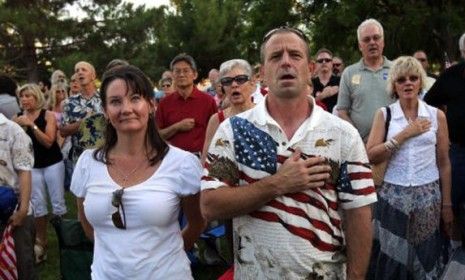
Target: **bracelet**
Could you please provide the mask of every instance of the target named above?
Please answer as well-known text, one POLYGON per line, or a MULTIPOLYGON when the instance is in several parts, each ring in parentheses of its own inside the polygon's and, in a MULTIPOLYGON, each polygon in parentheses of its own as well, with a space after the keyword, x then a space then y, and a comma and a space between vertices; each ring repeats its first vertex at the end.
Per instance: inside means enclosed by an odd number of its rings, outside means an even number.
POLYGON ((397 151, 400 147, 398 141, 393 138, 390 139, 384 143, 385 149, 391 152, 393 152, 397 151))

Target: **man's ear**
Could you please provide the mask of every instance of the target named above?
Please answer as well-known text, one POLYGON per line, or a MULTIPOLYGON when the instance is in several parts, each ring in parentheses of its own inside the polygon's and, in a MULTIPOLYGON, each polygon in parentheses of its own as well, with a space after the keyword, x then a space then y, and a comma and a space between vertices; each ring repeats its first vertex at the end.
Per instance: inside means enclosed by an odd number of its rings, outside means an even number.
POLYGON ((194 71, 194 80, 196 80, 198 76, 198 72, 196 71, 194 71))
POLYGON ((315 64, 313 60, 310 60, 308 63, 308 67, 310 75, 310 77, 312 77, 314 73, 315 69, 315 64))

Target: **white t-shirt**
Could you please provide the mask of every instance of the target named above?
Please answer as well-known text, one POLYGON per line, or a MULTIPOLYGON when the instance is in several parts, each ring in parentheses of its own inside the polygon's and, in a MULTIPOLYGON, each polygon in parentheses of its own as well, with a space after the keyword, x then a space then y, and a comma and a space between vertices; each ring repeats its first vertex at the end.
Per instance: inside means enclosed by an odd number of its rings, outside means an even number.
POLYGON ((142 183, 124 189, 122 199, 126 220, 127 229, 118 229, 113 224, 111 216, 117 209, 111 204, 112 192, 120 188, 109 175, 106 165, 94 159, 92 155, 94 150, 87 150, 80 156, 73 174, 71 185, 71 191, 78 197, 84 198, 84 212, 94 230, 94 257, 92 267, 92 279, 192 279, 189 261, 183 248, 183 243, 178 218, 181 207, 181 198, 187 196, 198 193, 200 189, 201 166, 199 160, 193 155, 170 145, 170 149, 157 170, 151 177, 142 183))

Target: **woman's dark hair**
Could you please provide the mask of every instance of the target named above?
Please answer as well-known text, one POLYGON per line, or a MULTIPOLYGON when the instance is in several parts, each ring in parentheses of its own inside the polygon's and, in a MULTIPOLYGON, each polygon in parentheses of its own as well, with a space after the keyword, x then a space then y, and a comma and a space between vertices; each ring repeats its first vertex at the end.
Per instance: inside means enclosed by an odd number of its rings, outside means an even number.
MULTIPOLYGON (((100 95, 102 100, 102 105, 105 109, 107 98, 107 92, 109 84, 113 81, 119 79, 125 81, 129 92, 130 89, 134 94, 138 94, 150 103, 153 96, 153 87, 146 75, 138 68, 130 65, 113 68, 104 73, 100 91, 100 95)), ((169 147, 166 142, 162 139, 156 128, 153 113, 150 113, 148 118, 146 138, 146 149, 151 156, 154 148, 157 152, 156 155, 149 157, 150 164, 154 165, 165 157, 164 156, 168 153, 169 147)), ((108 153, 115 145, 117 141, 117 134, 115 128, 107 121, 105 131, 105 137, 103 145, 94 151, 93 158, 106 164, 111 164, 108 159, 108 153)))

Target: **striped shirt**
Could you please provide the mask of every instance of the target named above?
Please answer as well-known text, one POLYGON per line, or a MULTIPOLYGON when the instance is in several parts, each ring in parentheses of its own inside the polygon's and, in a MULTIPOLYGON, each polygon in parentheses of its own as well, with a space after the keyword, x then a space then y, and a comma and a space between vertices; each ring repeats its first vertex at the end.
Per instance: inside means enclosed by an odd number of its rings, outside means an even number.
POLYGON ((343 275, 345 258, 344 248, 345 244, 340 210, 360 207, 376 202, 376 195, 367 157, 363 143, 356 129, 349 124, 314 105, 312 114, 299 128, 290 141, 274 119, 267 113, 266 102, 262 102, 254 108, 224 121, 218 129, 210 145, 201 185, 202 189, 212 189, 227 185, 237 187, 244 187, 261 179, 276 173, 281 164, 290 156, 295 148, 300 148, 305 156, 321 156, 327 158, 332 167, 331 178, 324 187, 285 195, 272 200, 259 209, 246 215, 235 217, 233 221, 235 265, 235 279, 304 279, 310 275, 333 273, 334 278, 343 275), (328 272, 318 271, 320 267, 328 272))

